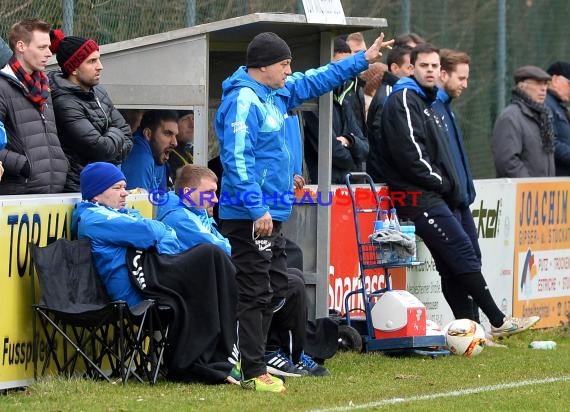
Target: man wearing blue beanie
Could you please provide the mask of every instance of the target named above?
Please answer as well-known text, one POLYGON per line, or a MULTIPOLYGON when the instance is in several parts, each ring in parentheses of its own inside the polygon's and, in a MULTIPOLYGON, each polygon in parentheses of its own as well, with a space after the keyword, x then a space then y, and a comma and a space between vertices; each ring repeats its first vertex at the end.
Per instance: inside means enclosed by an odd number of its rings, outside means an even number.
POLYGON ((206 383, 222 383, 228 380, 232 366, 229 360, 233 351, 236 338, 235 308, 237 297, 233 265, 223 251, 216 246, 209 244, 200 245, 187 251, 183 251, 174 230, 162 222, 143 217, 138 210, 126 207, 127 192, 125 176, 115 165, 103 162, 96 162, 87 165, 80 173, 80 189, 83 200, 76 204, 72 218, 72 233, 79 239, 90 239, 93 262, 111 300, 125 300, 130 308, 145 299, 152 299, 171 308, 173 313, 165 358, 169 378, 178 381, 200 381, 206 383))

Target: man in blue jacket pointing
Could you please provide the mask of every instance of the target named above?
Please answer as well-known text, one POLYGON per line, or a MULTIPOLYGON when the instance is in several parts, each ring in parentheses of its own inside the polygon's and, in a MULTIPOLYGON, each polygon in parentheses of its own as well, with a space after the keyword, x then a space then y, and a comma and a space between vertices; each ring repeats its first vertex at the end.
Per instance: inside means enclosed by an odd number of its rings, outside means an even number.
POLYGON ((389 46, 392 42, 383 42, 383 33, 366 52, 362 51, 340 61, 302 73, 291 73, 292 54, 286 42, 274 33, 264 32, 256 36, 247 47, 246 66, 239 67, 222 85, 222 101, 215 118, 215 128, 220 144, 220 156, 223 168, 222 193, 220 200, 221 231, 230 240, 233 261, 237 268, 236 278, 238 286, 238 337, 244 388, 260 391, 281 392, 285 390, 282 381, 268 374, 264 360, 265 344, 273 312, 283 304, 287 288, 287 269, 284 248, 285 241, 281 229, 282 222, 287 221, 291 212, 291 202, 283 198, 284 194, 293 190, 294 184, 300 188, 303 184, 302 178, 295 181, 291 161, 296 154, 291 153, 287 140, 285 127, 289 112, 308 100, 330 91, 347 80, 356 76, 381 57, 380 48, 389 46))

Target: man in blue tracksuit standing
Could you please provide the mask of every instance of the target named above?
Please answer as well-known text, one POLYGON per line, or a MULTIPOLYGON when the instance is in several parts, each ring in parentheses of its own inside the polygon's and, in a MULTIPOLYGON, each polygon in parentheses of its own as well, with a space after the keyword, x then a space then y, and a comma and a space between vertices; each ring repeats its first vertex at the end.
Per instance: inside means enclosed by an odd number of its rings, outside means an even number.
MULTIPOLYGON (((215 118, 215 128, 220 144, 220 156, 223 168, 222 189, 220 200, 221 231, 230 241, 238 286, 238 340, 243 378, 242 387, 259 391, 284 392, 283 381, 268 374, 264 360, 266 338, 273 312, 283 305, 287 287, 287 268, 284 247, 285 241, 281 230, 282 222, 288 220, 291 212, 291 197, 287 195, 294 187, 292 160, 294 156, 288 148, 285 123, 289 112, 306 101, 330 91, 346 80, 354 77, 380 58, 380 48, 392 44, 384 41, 382 34, 366 52, 360 52, 341 61, 304 73, 291 73, 291 52, 286 42, 274 33, 265 32, 256 36, 247 47, 246 66, 239 67, 222 85, 222 101, 215 118)), ((303 181, 295 181, 296 185, 301 186, 303 181)))
MULTIPOLYGON (((481 252, 478 240, 478 234, 474 222, 473 216, 469 207, 474 202, 476 194, 467 154, 464 147, 463 138, 460 126, 451 107, 452 100, 460 96, 463 90, 468 87, 470 57, 466 53, 449 49, 441 49, 440 54, 440 62, 441 66, 438 91, 433 107, 440 116, 449 138, 449 146, 458 180, 459 199, 456 208, 451 211, 470 239, 478 260, 481 264, 481 252)), ((474 305, 471 319, 480 323, 478 306, 474 305)))

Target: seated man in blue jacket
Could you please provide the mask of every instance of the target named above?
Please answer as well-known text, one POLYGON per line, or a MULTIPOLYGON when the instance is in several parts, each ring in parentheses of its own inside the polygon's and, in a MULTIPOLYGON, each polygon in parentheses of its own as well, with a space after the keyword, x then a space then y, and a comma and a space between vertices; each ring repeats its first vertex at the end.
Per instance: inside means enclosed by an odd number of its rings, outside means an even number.
MULTIPOLYGON (((187 165, 178 170, 175 182, 175 192, 168 192, 168 201, 159 206, 156 218, 174 229, 182 247, 188 249, 204 243, 216 244, 231 258, 231 247, 229 241, 218 232, 209 211, 218 201, 216 194, 218 178, 214 172, 206 167, 195 165, 187 165)), ((274 375, 292 377, 308 375, 315 376, 328 376, 328 370, 319 365, 303 352, 306 340, 306 326, 307 320, 305 286, 302 275, 298 269, 288 268, 288 288, 286 296, 279 307, 275 309, 268 338, 265 359, 268 371, 274 375)))
POLYGON ((152 299, 171 308, 173 313, 165 358, 169 378, 179 381, 198 381, 208 383, 227 382, 232 365, 229 360, 236 340, 236 324, 235 315, 236 297, 235 270, 230 260, 220 249, 210 244, 204 244, 185 252, 173 229, 161 222, 143 217, 137 210, 126 207, 127 192, 125 175, 114 165, 102 161, 86 165, 80 175, 80 187, 83 200, 77 204, 72 216, 72 231, 79 239, 89 238, 95 267, 112 300, 125 300, 129 306, 135 305, 144 298, 152 299))

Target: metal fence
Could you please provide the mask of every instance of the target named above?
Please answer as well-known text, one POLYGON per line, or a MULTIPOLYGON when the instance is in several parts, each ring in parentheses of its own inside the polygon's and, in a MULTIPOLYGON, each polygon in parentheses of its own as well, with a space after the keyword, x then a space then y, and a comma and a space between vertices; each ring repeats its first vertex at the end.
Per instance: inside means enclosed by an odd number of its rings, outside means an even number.
MULTIPOLYGON (((474 174, 478 178, 494 177, 495 173, 489 147, 493 123, 502 106, 509 101, 513 81, 510 75, 520 65, 532 64, 545 68, 554 60, 570 60, 570 45, 567 40, 566 29, 570 15, 570 1, 561 0, 341 0, 346 16, 385 17, 388 21, 387 36, 394 36, 410 30, 416 32, 439 47, 461 49, 472 56, 470 87, 454 105, 462 125, 474 174)), ((104 44, 229 18, 256 12, 272 12, 303 13, 301 0, 97 0, 3 0, 0 4, 0 35, 5 38, 11 24, 25 17, 39 17, 76 35, 95 38, 99 43, 104 44)), ((364 33, 369 41, 376 33, 364 33)))

